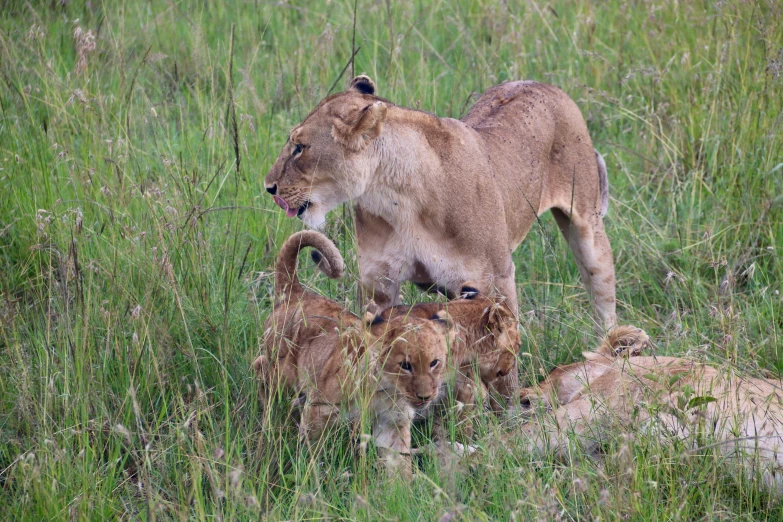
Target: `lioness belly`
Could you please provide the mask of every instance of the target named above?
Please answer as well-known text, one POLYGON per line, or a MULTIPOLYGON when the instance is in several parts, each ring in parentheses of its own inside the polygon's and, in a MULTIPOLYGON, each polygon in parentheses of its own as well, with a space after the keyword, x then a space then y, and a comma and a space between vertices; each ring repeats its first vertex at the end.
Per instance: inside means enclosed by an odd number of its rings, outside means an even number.
POLYGON ((490 88, 477 101, 463 121, 470 126, 483 138, 488 153, 493 179, 502 195, 511 249, 515 249, 522 241, 540 214, 553 207, 568 208, 574 206, 581 212, 588 212, 595 202, 598 179, 592 145, 583 117, 573 101, 562 91, 554 86, 527 81, 506 83, 490 88))

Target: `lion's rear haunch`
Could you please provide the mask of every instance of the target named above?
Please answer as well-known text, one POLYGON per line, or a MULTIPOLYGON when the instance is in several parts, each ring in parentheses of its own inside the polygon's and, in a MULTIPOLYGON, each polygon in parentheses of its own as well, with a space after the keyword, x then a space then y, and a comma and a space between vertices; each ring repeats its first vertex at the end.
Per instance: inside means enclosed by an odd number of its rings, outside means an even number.
POLYGON ((297 258, 300 251, 307 246, 313 248, 319 253, 312 256, 318 265, 319 269, 329 277, 334 279, 341 278, 344 272, 344 261, 338 249, 328 238, 319 232, 308 230, 298 232, 290 236, 283 245, 278 256, 275 273, 275 295, 279 296, 283 294, 298 293, 302 291, 297 274, 297 258))

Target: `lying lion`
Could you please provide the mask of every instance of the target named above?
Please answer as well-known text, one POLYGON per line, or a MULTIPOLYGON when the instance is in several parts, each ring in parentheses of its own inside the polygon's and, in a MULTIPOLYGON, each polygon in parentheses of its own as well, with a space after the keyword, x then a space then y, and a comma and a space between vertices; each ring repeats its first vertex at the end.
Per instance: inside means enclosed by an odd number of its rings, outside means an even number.
POLYGON ((540 385, 520 390, 521 404, 526 413, 537 416, 521 428, 535 449, 566 453, 570 434, 589 452, 595 454, 603 440, 614 431, 645 428, 648 432, 693 442, 695 446, 712 445, 728 456, 748 455, 745 461, 749 470, 762 472, 765 483, 774 484, 783 461, 783 393, 780 380, 744 377, 729 368, 716 368, 683 358, 644 356, 638 355, 649 342, 643 330, 628 326, 613 329, 596 352, 584 353, 586 361, 555 368, 540 385))
POLYGON ((297 256, 302 247, 315 247, 322 255, 320 267, 332 277, 341 277, 343 270, 343 260, 334 244, 317 231, 304 231, 292 235, 281 248, 275 272, 275 306, 266 323, 262 355, 255 360, 254 366, 267 394, 282 387, 298 395, 297 404, 302 406, 300 432, 309 441, 315 441, 327 426, 344 416, 355 419, 361 410, 369 411, 373 421, 373 437, 380 453, 389 451, 408 456, 411 450, 410 425, 415 413, 426 409, 438 398, 442 385, 447 356, 447 316, 396 318, 367 330, 362 320, 333 301, 302 289, 296 274, 297 256))
POLYGON ((309 227, 322 227, 327 213, 345 201, 355 202, 360 275, 366 298, 374 300, 375 312, 400 303, 399 288, 404 281, 442 289, 448 295, 457 296, 463 282, 473 280, 484 295, 496 289, 516 314, 517 304, 512 254, 542 213, 551 210, 576 259, 585 287, 596 308, 599 324, 608 328, 615 324, 615 278, 612 253, 602 220, 608 209, 608 179, 604 160, 593 148, 586 124, 576 104, 561 89, 530 81, 509 82, 487 89, 461 121, 399 106, 376 96, 375 84, 365 75, 354 78, 347 91, 326 97, 292 132, 266 177, 265 186, 288 217, 299 216, 309 227))

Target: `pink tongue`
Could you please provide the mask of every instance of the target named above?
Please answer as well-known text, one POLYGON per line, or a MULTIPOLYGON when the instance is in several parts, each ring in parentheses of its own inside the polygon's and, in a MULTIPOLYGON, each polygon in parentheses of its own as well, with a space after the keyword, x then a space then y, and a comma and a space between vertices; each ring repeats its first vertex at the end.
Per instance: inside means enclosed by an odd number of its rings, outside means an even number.
POLYGON ((290 218, 290 217, 294 217, 297 213, 297 209, 290 208, 286 201, 281 197, 274 195, 274 200, 277 205, 286 212, 286 216, 290 218))

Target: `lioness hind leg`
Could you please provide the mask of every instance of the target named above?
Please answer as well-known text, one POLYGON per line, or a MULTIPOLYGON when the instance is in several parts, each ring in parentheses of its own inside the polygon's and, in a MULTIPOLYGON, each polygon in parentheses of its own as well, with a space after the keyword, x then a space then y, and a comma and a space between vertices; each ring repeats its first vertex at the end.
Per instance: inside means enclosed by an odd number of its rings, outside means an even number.
POLYGON ((600 325, 606 332, 616 325, 616 281, 611 247, 605 232, 602 220, 599 215, 593 215, 586 218, 574 214, 570 217, 565 211, 553 207, 552 212, 558 225, 575 257, 584 285, 594 307, 600 325))

